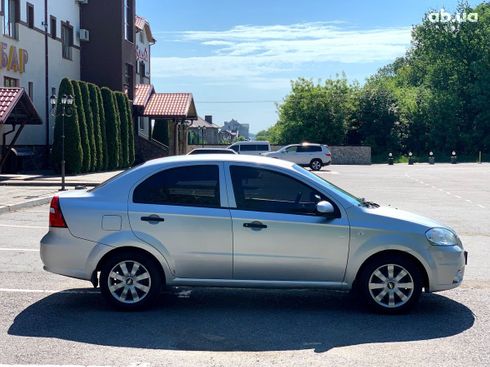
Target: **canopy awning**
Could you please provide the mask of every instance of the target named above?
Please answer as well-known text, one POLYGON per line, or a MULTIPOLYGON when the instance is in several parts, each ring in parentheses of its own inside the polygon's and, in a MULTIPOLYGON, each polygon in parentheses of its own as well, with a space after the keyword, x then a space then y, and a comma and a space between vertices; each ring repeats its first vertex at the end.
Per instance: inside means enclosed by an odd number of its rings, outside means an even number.
POLYGON ((7 124, 14 125, 18 124, 25 125, 34 125, 42 124, 42 121, 31 100, 23 88, 0 87, 0 124, 7 124))

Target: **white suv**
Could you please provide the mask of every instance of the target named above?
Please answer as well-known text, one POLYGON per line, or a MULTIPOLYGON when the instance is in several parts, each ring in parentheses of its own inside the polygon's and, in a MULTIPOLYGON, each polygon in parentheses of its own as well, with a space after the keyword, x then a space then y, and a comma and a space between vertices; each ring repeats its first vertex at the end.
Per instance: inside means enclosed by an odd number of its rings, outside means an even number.
POLYGON ((286 146, 277 151, 268 153, 264 153, 261 155, 290 161, 302 166, 309 166, 312 170, 319 171, 322 167, 331 163, 331 153, 327 145, 306 143, 302 144, 294 144, 286 146))

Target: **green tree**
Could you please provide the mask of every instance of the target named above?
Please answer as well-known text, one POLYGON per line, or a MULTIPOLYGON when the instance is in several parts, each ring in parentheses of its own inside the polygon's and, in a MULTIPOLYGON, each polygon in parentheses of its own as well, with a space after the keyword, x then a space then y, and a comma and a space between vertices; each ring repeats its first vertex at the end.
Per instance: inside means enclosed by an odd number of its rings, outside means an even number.
POLYGON ((76 112, 76 105, 74 105, 68 116, 63 117, 61 116, 62 112, 61 99, 63 95, 74 95, 73 86, 68 78, 64 78, 61 82, 58 91, 58 99, 56 109, 56 116, 54 132, 54 139, 52 149, 52 164, 59 169, 61 160, 62 131, 63 129, 62 124, 64 124, 65 138, 65 162, 66 172, 76 174, 81 172, 82 166, 82 151, 79 126, 78 125, 78 115, 76 112))
POLYGON ((128 108, 126 101, 127 98, 125 94, 121 92, 115 92, 114 94, 116 98, 117 106, 121 122, 121 167, 129 167, 129 135, 131 132, 131 127, 128 114, 129 113, 128 108))
POLYGON ((109 159, 107 139, 107 129, 105 108, 101 90, 97 85, 96 88, 97 98, 100 110, 100 119, 102 143, 102 155, 103 153, 102 170, 108 170, 109 164, 109 159))
POLYGON ((108 164, 107 168, 110 170, 115 170, 121 166, 120 155, 121 157, 120 120, 115 100, 114 93, 108 88, 104 86, 101 90, 105 115, 106 140, 108 160, 108 164))
POLYGON ((93 112, 92 111, 92 106, 89 88, 87 82, 79 81, 83 103, 85 118, 87 129, 87 134, 91 155, 91 160, 90 171, 97 171, 98 161, 97 150, 95 138, 95 126, 96 124, 93 112))
POLYGON ((91 153, 86 122, 83 102, 80 85, 77 81, 73 80, 71 82, 73 87, 74 95, 74 104, 76 112, 78 116, 79 125, 81 142, 82 152, 82 172, 89 172, 91 165, 91 153))
POLYGON ((133 110, 131 102, 127 96, 128 95, 125 95, 126 105, 128 116, 128 127, 129 125, 128 132, 128 162, 129 166, 133 165, 135 161, 135 127, 133 123, 133 114, 132 112, 133 110))
POLYGON ((88 88, 90 97, 90 102, 93 119, 94 143, 95 148, 96 164, 95 170, 100 171, 104 169, 104 157, 103 140, 101 120, 101 113, 102 113, 99 102, 99 98, 98 94, 101 93, 97 91, 98 87, 94 84, 90 83, 87 83, 88 88))

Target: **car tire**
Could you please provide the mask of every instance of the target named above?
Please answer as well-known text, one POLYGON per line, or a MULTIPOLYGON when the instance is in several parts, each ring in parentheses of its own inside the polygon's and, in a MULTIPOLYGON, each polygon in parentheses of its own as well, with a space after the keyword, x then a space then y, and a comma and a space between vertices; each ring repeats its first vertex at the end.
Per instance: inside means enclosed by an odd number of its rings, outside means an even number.
POLYGON ((317 171, 321 170, 322 166, 323 166, 323 162, 319 159, 313 159, 310 163, 310 168, 315 171, 317 171))
POLYGON ((155 260, 138 252, 128 251, 113 254, 102 266, 100 278, 101 292, 106 301, 113 307, 120 310, 129 311, 141 310, 148 307, 153 304, 161 289, 162 283, 162 276, 158 265, 155 260))
POLYGON ((411 310, 417 303, 421 293, 423 285, 421 270, 414 261, 407 257, 398 255, 390 255, 375 258, 364 266, 361 271, 356 288, 366 305, 372 310, 379 313, 390 314, 396 314, 405 313, 411 310))

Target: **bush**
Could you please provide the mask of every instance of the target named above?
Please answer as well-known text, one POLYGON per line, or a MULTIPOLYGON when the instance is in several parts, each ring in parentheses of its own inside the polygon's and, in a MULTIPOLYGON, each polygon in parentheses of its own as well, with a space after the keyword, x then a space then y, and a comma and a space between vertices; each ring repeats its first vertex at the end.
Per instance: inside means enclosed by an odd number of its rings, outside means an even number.
POLYGON ((61 97, 64 95, 74 95, 73 86, 68 78, 64 78, 61 82, 59 87, 54 134, 54 139, 52 149, 52 162, 55 167, 59 169, 61 160, 61 147, 62 125, 64 122, 65 138, 65 164, 67 173, 80 173, 82 168, 82 159, 83 151, 82 151, 80 134, 77 111, 75 110, 76 106, 73 106, 70 116, 65 116, 64 121, 61 115, 62 110, 61 101, 61 97))
POLYGON ((108 87, 102 87, 101 91, 105 115, 106 144, 107 146, 107 169, 112 170, 119 168, 121 165, 121 159, 120 161, 121 153, 120 126, 120 121, 114 94, 108 87))
POLYGON ((95 123, 91 105, 91 100, 88 86, 86 82, 80 81, 78 83, 80 87, 83 103, 86 124, 87 128, 87 132, 88 142, 91 154, 90 171, 96 171, 98 158, 97 155, 97 148, 96 148, 94 127, 95 123))
POLYGON ((100 171, 104 169, 104 155, 103 140, 103 136, 105 136, 105 130, 103 135, 102 133, 101 114, 103 111, 102 109, 101 111, 99 98, 100 90, 95 84, 89 83, 87 84, 90 98, 90 102, 93 119, 94 142, 95 150, 96 161, 95 170, 100 171))
POLYGON ((80 85, 77 81, 72 80, 71 82, 73 87, 74 95, 74 107, 78 117, 79 126, 82 151, 82 172, 89 172, 91 165, 91 154, 86 123, 83 102, 80 85))

